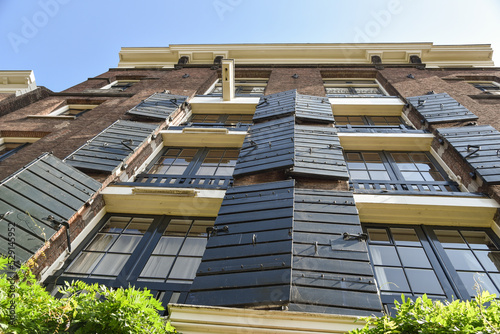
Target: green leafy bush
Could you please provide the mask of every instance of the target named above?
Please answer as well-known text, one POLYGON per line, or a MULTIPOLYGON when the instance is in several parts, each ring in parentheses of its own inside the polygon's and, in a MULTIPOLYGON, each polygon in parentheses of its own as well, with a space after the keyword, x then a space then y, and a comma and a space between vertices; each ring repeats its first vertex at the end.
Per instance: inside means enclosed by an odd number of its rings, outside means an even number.
POLYGON ((351 331, 350 334, 377 334, 382 333, 386 334, 399 333, 430 333, 434 334, 443 333, 500 333, 500 301, 495 299, 496 296, 485 291, 477 295, 474 300, 468 301, 464 301, 456 300, 450 303, 448 302, 432 301, 425 295, 413 301, 402 296, 402 303, 395 302, 397 313, 394 317, 387 316, 362 318, 367 322, 364 328, 351 331))
MULTIPOLYGON (((175 329, 160 316, 157 311, 163 310, 161 303, 154 299, 151 293, 147 290, 137 290, 131 287, 124 289, 110 289, 104 286, 92 285, 79 281, 68 284, 61 291, 65 297, 59 299, 52 296, 40 285, 27 266, 23 266, 17 273, 17 279, 8 278, 5 273, 0 276, 0 333, 75 333, 79 334, 90 333, 115 333, 119 334, 132 333, 176 333, 175 329)), ((0 270, 5 270, 9 259, 0 258, 0 270)))

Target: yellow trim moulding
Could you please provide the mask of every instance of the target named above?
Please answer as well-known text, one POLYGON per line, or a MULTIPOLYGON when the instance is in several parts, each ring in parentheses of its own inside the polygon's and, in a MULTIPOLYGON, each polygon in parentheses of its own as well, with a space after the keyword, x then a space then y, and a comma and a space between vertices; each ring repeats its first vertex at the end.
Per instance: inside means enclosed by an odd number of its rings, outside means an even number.
POLYGON ((365 98, 354 98, 329 98, 329 101, 332 107, 332 111, 335 116, 353 116, 357 115, 378 116, 401 116, 404 104, 399 98, 395 97, 365 98))
POLYGON ((182 130, 166 130, 160 132, 163 138, 164 146, 197 147, 221 147, 238 148, 242 146, 244 139, 246 135, 246 131, 229 131, 224 128, 210 129, 212 128, 186 128, 182 130))
POLYGON ((417 224, 480 227, 490 227, 494 225, 494 217, 500 205, 495 200, 487 198, 465 197, 436 196, 378 195, 366 194, 354 194, 355 203, 359 213, 361 222, 403 224, 417 224))
POLYGON ((199 96, 192 98, 189 102, 193 113, 201 114, 204 113, 227 113, 250 114, 254 114, 256 106, 259 103, 260 97, 235 97, 229 101, 223 101, 222 97, 206 96, 199 96))
POLYGON ((340 143, 344 150, 371 150, 414 151, 429 151, 434 137, 432 134, 391 133, 338 133, 340 143))
POLYGON ((179 332, 186 334, 225 333, 252 333, 261 334, 266 333, 295 334, 318 333, 345 333, 364 326, 365 322, 354 316, 316 313, 251 309, 205 306, 201 306, 178 304, 168 304, 169 319, 179 332))
POLYGON ((111 186, 103 190, 102 194, 106 205, 106 211, 111 213, 140 214, 186 216, 216 217, 224 196, 225 190, 190 189, 180 188, 140 187, 133 187, 111 186))

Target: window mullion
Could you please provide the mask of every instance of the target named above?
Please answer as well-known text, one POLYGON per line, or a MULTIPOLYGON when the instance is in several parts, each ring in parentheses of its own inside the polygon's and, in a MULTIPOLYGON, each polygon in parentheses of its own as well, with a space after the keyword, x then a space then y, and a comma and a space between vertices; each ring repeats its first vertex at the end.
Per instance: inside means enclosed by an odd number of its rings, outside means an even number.
POLYGON ((470 300, 469 294, 465 286, 447 256, 444 249, 437 238, 433 231, 432 227, 423 225, 422 228, 423 233, 428 237, 429 242, 429 246, 432 248, 441 267, 458 294, 457 298, 463 299, 470 300))
POLYGON ((197 171, 200 167, 209 150, 208 148, 200 148, 196 154, 194 155, 193 159, 188 166, 182 175, 185 176, 190 176, 195 175, 197 171))
POLYGON ((399 171, 395 162, 392 158, 390 154, 390 152, 382 151, 381 153, 381 157, 383 161, 385 167, 390 176, 391 181, 392 180, 404 180, 403 176, 402 175, 399 171))
POLYGON ((160 217, 155 217, 148 229, 144 234, 122 269, 120 273, 117 277, 117 281, 135 281, 139 275, 142 269, 148 260, 158 241, 162 234, 157 231, 162 229, 161 228, 164 216, 160 217))
POLYGON ((370 116, 363 116, 363 119, 366 125, 374 126, 375 125, 370 116))

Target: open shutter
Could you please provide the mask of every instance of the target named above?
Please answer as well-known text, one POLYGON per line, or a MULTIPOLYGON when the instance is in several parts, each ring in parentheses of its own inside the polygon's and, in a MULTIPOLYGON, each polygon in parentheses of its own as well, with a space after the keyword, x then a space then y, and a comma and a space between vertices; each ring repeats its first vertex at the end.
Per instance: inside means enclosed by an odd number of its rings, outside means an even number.
POLYGON ((468 121, 477 120, 478 117, 445 92, 440 94, 432 94, 420 96, 408 97, 407 100, 424 118, 429 124, 438 123, 462 121, 468 121))
POLYGON ((127 112, 129 114, 142 117, 149 118, 165 120, 169 119, 172 114, 182 106, 185 104, 188 97, 187 96, 175 95, 164 93, 155 93, 127 112))
POLYGON ((351 192, 340 192, 325 190, 295 189, 294 205, 292 290, 291 303, 288 310, 297 311, 357 315, 367 316, 381 311, 382 307, 375 283, 372 269, 369 260, 366 242, 354 237, 362 232, 358 212, 351 192), (348 233, 350 237, 344 237, 344 233, 348 233))
POLYGON ((25 262, 47 241, 61 228, 52 222, 51 216, 58 221, 68 221, 94 194, 102 185, 88 176, 77 170, 50 154, 46 153, 0 184, 0 253, 7 255, 10 249, 14 251, 16 261, 25 262), (9 245, 9 240, 13 240, 14 246, 9 245), (9 232, 14 233, 13 237, 9 232))
POLYGON ((321 178, 329 178, 347 180, 349 176, 347 170, 346 165, 336 128, 299 125, 295 125, 294 138, 294 150, 295 154, 294 165, 289 174, 321 178))
POLYGON ((288 304, 290 297, 290 279, 292 252, 293 188, 294 180, 230 188, 227 192, 215 223, 215 229, 210 238, 200 266, 187 299, 187 304, 230 306, 282 305, 288 304))
POLYGON ((294 180, 230 188, 226 194, 200 266, 186 302, 197 305, 275 307, 286 306, 291 310, 340 314, 369 315, 382 309, 368 257, 366 242, 352 237, 345 239, 344 233, 354 236, 362 233, 358 214, 351 192, 340 192, 294 188, 294 180))
POLYGON ((452 146, 457 150, 457 151, 486 182, 491 185, 500 184, 500 132, 489 125, 477 126, 454 128, 441 128, 436 131, 452 146))
POLYGON ((330 123, 334 121, 331 105, 327 97, 322 97, 298 94, 297 90, 291 90, 266 96, 261 98, 255 112, 253 119, 255 123, 270 119, 280 118, 293 115, 298 119, 307 120, 315 122, 330 123))
POLYGON ((66 163, 79 169, 102 172, 112 173, 134 153, 153 133, 157 127, 156 125, 120 120, 119 120, 103 131, 65 159, 66 163))
POLYGON ((275 169, 289 168, 293 166, 294 146, 294 117, 290 116, 288 117, 279 119, 253 125, 250 129, 249 133, 246 137, 241 149, 233 175, 236 176, 258 173, 275 169))

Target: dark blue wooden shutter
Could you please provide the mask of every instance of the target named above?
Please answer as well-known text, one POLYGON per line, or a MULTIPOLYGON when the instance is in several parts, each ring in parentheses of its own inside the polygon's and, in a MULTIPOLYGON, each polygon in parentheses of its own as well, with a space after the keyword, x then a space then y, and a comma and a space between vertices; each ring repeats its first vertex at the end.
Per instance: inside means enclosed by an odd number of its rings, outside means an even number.
POLYGON ((185 103, 188 97, 187 96, 175 95, 164 93, 155 93, 127 112, 129 114, 142 117, 165 120, 170 118, 171 115, 185 103))
POLYGON ((328 98, 324 97, 313 96, 307 95, 297 94, 296 113, 296 118, 300 119, 314 122, 327 123, 333 123, 334 119, 332 111, 332 107, 329 102, 328 98))
POLYGON ((285 169, 292 175, 348 180, 348 175, 345 162, 336 129, 331 127, 296 125, 293 116, 287 117, 253 125, 245 139, 233 175, 238 176, 265 172, 276 169, 285 169))
POLYGON ((258 173, 275 169, 289 168, 293 166, 294 146, 294 131, 295 121, 293 116, 283 118, 253 125, 245 139, 241 149, 233 175, 236 176, 258 173))
POLYGON ((14 246, 13 250, 17 261, 24 262, 30 258, 45 242, 49 240, 60 227, 52 223, 47 217, 51 216, 58 221, 67 221, 84 205, 102 185, 98 182, 63 162, 50 154, 44 154, 11 177, 3 181, 0 185, 0 253, 7 255, 9 248, 8 238, 13 237, 14 246), (14 226, 13 235, 9 235, 9 229, 14 226))
POLYGON ((157 127, 156 125, 120 120, 119 120, 103 131, 65 159, 66 163, 79 169, 86 170, 112 173, 136 151, 153 133, 157 127))
POLYGON ((462 121, 468 121, 477 120, 478 117, 445 92, 440 94, 432 94, 420 96, 408 97, 407 100, 424 118, 429 124, 438 123, 462 121))
POLYGON ((294 140, 294 164, 289 174, 321 178, 329 178, 347 180, 349 176, 347 171, 346 164, 342 151, 336 128, 300 125, 295 125, 294 140))
POLYGON ((312 121, 315 122, 330 123, 334 121, 331 106, 327 97, 322 97, 298 94, 297 90, 291 90, 266 96, 261 98, 255 112, 253 119, 255 123, 276 118, 281 118, 292 115, 299 119, 312 121))
POLYGON ((227 192, 214 225, 217 230, 210 238, 200 266, 186 302, 187 304, 236 306, 279 305, 289 304, 290 296, 290 278, 292 253, 293 189, 294 181, 285 181, 230 188, 227 192))
POLYGON ((453 147, 454 147, 457 151, 486 182, 491 185, 500 184, 500 132, 488 124, 483 126, 475 126, 455 128, 441 128, 436 131, 453 147))
POLYGON ((358 212, 351 192, 338 192, 325 190, 295 189, 294 205, 293 250, 292 292, 289 310, 296 311, 359 315, 367 316, 381 311, 382 307, 375 283, 372 268, 369 261, 366 242, 353 238, 344 239, 344 233, 355 235, 362 233, 358 212))
POLYGON ((186 303, 198 305, 235 306, 257 306, 266 307, 287 306, 291 310, 358 315, 366 315, 381 311, 382 306, 376 288, 365 242, 355 239, 344 240, 344 233, 356 235, 362 232, 358 214, 351 192, 340 192, 294 188, 294 180, 235 187, 228 190, 215 223, 216 232, 210 237, 204 256, 189 294, 186 303))

